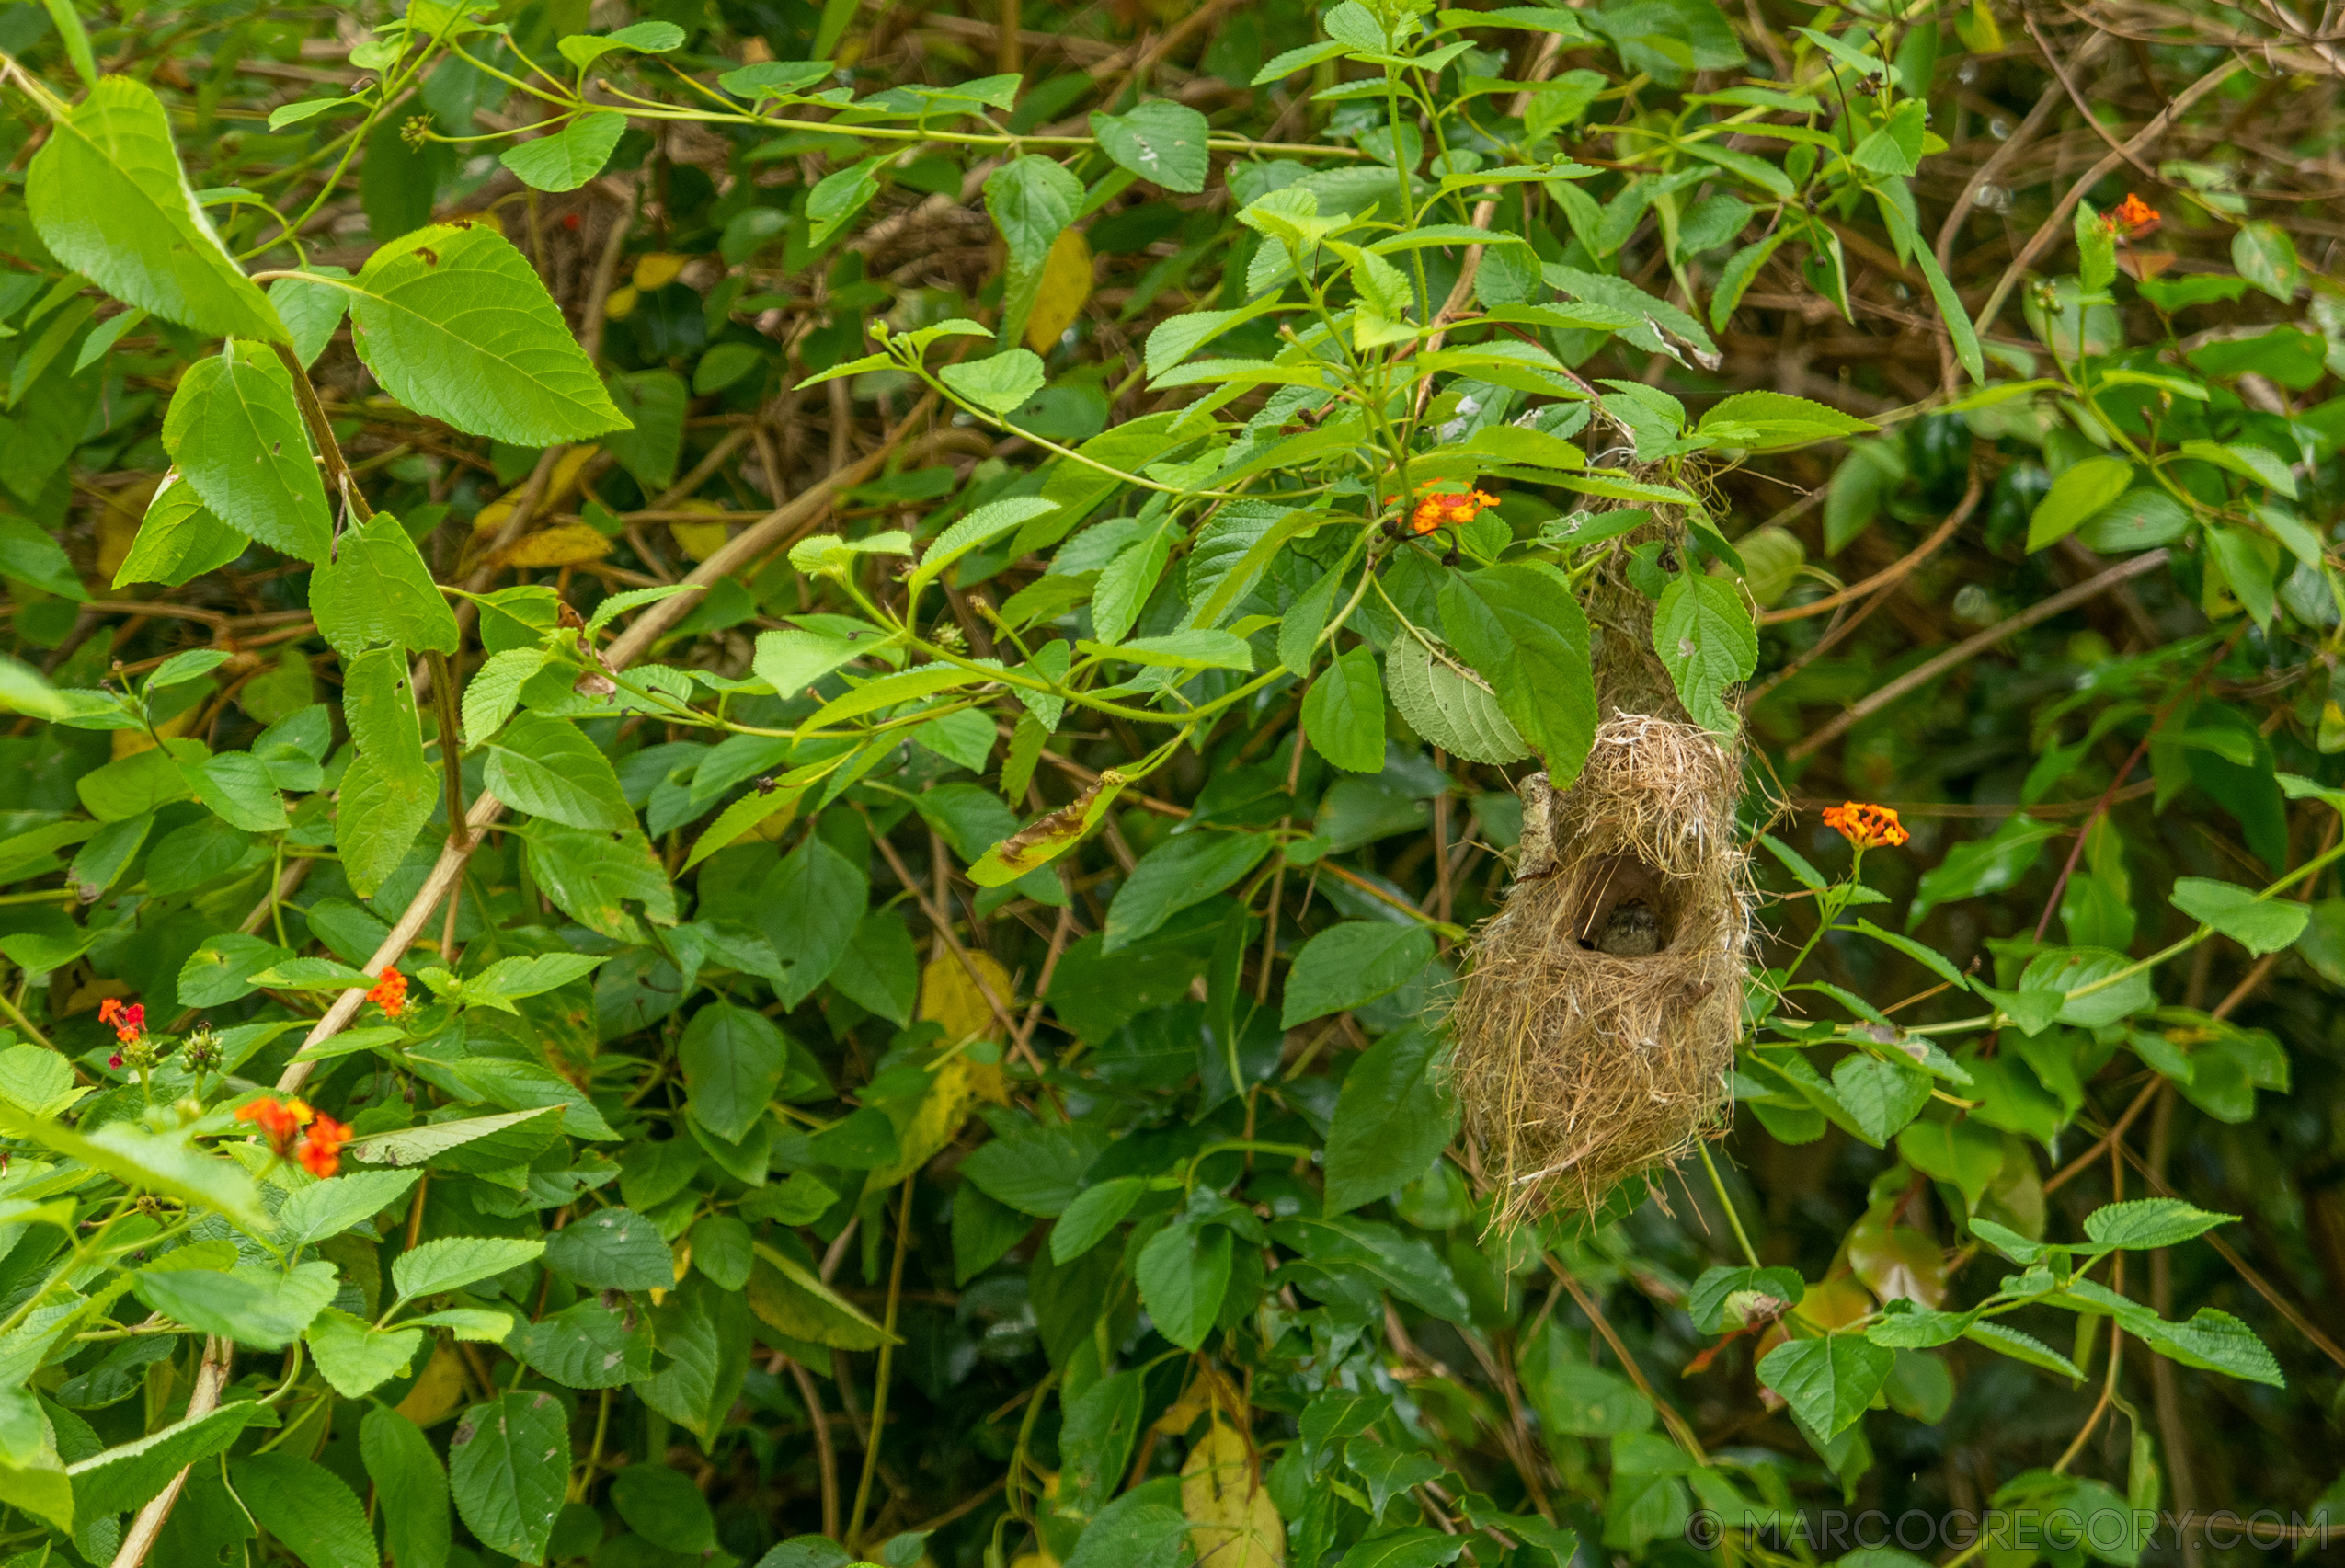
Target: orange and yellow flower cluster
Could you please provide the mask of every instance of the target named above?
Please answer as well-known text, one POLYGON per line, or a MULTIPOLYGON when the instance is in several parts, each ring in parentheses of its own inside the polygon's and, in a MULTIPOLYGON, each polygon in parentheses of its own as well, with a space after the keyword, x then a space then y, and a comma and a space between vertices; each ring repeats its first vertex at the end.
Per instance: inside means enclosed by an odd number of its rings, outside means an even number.
POLYGON ((1910 835, 1902 826, 1897 810, 1883 806, 1849 801, 1837 807, 1826 807, 1822 814, 1825 825, 1838 831, 1858 849, 1899 847, 1908 841, 1910 835))
POLYGON ((1409 532, 1415 535, 1423 535, 1443 526, 1458 526, 1471 522, 1481 511, 1499 504, 1496 497, 1477 488, 1464 493, 1427 492, 1421 496, 1410 518, 1409 532))
POLYGON ((385 968, 367 995, 367 1000, 379 1005, 387 1018, 396 1020, 405 1008, 407 985, 406 976, 395 968, 385 968))
POLYGON ((254 1124, 278 1156, 293 1155, 310 1173, 321 1179, 334 1175, 338 1168, 338 1152, 350 1138, 353 1129, 296 1098, 280 1099, 271 1096, 256 1100, 236 1111, 236 1119, 254 1124))

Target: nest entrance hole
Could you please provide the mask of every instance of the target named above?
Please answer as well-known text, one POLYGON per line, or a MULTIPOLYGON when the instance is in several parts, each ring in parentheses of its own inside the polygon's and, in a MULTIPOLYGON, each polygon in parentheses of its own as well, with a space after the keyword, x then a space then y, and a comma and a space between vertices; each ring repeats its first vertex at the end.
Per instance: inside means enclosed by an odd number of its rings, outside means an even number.
POLYGON ((1582 950, 1596 950, 1615 914, 1622 906, 1642 903, 1651 911, 1655 924, 1653 957, 1668 952, 1678 933, 1686 898, 1680 879, 1671 877, 1635 853, 1599 855, 1578 869, 1575 878, 1579 886, 1570 930, 1582 950))

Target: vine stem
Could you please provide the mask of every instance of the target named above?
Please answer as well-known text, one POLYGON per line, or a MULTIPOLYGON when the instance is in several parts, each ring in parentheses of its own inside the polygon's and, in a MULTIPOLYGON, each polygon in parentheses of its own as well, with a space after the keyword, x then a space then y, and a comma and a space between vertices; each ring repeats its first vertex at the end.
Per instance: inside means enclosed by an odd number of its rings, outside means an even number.
POLYGON ((1708 1141, 1697 1143, 1697 1149, 1738 1242, 1749 1266, 1756 1270, 1762 1265, 1735 1207, 1723 1185, 1722 1179, 1710 1151, 1708 1141))
MULTIPOLYGON (((887 1402, 902 1280, 908 1247, 911 1205, 917 1176, 916 1173, 904 1177, 883 1328, 886 1335, 879 1348, 875 1390, 860 1479, 845 1532, 847 1542, 858 1542, 875 1473, 887 1402)), ((852 1544, 849 1551, 860 1550, 852 1544)))

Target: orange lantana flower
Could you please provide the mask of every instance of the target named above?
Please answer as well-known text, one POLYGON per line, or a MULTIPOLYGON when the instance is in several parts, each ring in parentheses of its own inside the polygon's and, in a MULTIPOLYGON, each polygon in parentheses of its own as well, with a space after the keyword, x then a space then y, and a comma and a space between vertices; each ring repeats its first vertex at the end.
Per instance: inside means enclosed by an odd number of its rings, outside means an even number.
POLYGON ((298 1150, 299 1162, 314 1176, 322 1179, 333 1176, 338 1169, 338 1150, 351 1138, 351 1127, 321 1112, 315 1114, 298 1150))
POLYGON ((290 1152, 301 1129, 312 1121, 316 1114, 305 1103, 296 1098, 281 1100, 266 1096, 244 1105, 235 1114, 237 1120, 253 1123, 268 1140, 273 1151, 281 1156, 290 1152))
POLYGON ((2103 215, 2101 223, 2113 233, 2129 241, 2143 237, 2158 228, 2162 216, 2135 194, 2130 192, 2117 208, 2103 215))
POLYGON ((1888 807, 1850 801, 1838 807, 1826 807, 1822 814, 1825 825, 1838 831, 1859 849, 1897 847, 1908 841, 1910 835, 1902 826, 1897 811, 1888 807))
POLYGON ((1480 512, 1498 504, 1497 498, 1478 488, 1464 493, 1425 492, 1420 498, 1410 518, 1409 530, 1413 534, 1423 535, 1445 525, 1455 526, 1471 522, 1480 512))
POLYGON ((396 1020, 404 1010, 407 983, 406 976, 395 968, 385 968, 367 995, 367 1000, 379 1005, 387 1018, 396 1020))

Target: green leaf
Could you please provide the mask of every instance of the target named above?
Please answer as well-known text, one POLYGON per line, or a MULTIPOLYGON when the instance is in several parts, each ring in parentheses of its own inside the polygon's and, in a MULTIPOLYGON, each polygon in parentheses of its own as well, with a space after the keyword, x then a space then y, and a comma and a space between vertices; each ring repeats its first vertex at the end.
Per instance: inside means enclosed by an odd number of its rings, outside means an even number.
MULTIPOLYGON (((951 524, 934 539, 906 582, 908 594, 914 594, 961 557, 993 542, 1028 521, 1058 510, 1058 504, 1039 497, 1016 497, 982 505, 951 524)), ((765 634, 760 636, 760 678, 771 680, 764 672, 766 638, 780 636, 811 637, 813 634, 765 634)), ((788 685, 773 682, 778 692, 792 692, 807 681, 801 680, 788 685)), ((821 638, 816 640, 835 643, 843 639, 821 638)))
POLYGON ((2187 1322, 2179 1324, 2158 1322, 2127 1326, 2157 1351, 2182 1365, 2220 1372, 2227 1376, 2276 1388, 2285 1387, 2285 1379, 2272 1355, 2245 1322, 2213 1308, 2201 1308, 2187 1322))
POLYGON ((457 1511, 472 1532, 486 1545, 524 1563, 543 1563, 555 1516, 565 1501, 570 1452, 567 1425, 561 1403, 547 1393, 514 1390, 468 1410, 450 1440, 450 1479, 457 1511))
POLYGON ((27 170, 26 203, 41 240, 59 261, 124 302, 208 336, 291 342, 269 300, 234 262, 198 204, 177 157, 166 109, 151 88, 128 75, 107 75, 97 82, 85 100, 61 117, 27 170))
POLYGON ((1725 699, 1732 689, 1755 672, 1758 653, 1756 628, 1736 579, 1689 571, 1680 574, 1662 593, 1653 624, 1653 646, 1693 720, 1714 733, 1732 734, 1738 728, 1738 717, 1725 699))
POLYGON ((2241 475, 2293 499, 2298 497, 2297 482, 2287 463, 2266 447, 2244 442, 2216 442, 2201 440, 2183 441, 2176 450, 2181 456, 2209 463, 2241 475))
POLYGON ((2177 910, 2236 941, 2258 956, 2293 945, 2305 932, 2310 918, 2309 906, 2294 899, 2263 898, 2248 888, 2203 878, 2181 877, 2175 882, 2171 901, 2177 910))
POLYGON ((574 724, 533 714, 523 714, 491 741, 485 776, 489 789, 521 811, 572 828, 609 831, 634 829, 636 822, 611 761, 574 724))
POLYGON ((1161 1230, 1141 1251, 1133 1274, 1142 1301, 1160 1333, 1184 1349, 1197 1351, 1212 1328, 1230 1281, 1233 1236, 1221 1226, 1197 1225, 1183 1221, 1161 1230))
POLYGON ((474 1171, 503 1171, 525 1164, 559 1134, 559 1107, 540 1107, 372 1134, 346 1144, 344 1157, 363 1163, 406 1167, 438 1162, 442 1168, 474 1171))
POLYGON ((1765 1321, 1799 1303, 1804 1298, 1805 1283, 1797 1270, 1787 1267, 1760 1268, 1721 1266, 1705 1270, 1687 1294, 1687 1307, 1698 1331, 1710 1335, 1765 1321))
POLYGON ((429 1241, 401 1253, 392 1264, 392 1278, 401 1301, 456 1290, 535 1261, 547 1251, 547 1242, 541 1239, 457 1237, 429 1241))
POLYGON ((397 773, 361 754, 348 766, 339 787, 335 822, 335 841, 352 888, 362 897, 371 897, 400 865, 435 807, 435 794, 428 774, 397 773))
POLYGON ((396 647, 380 647, 346 657, 345 719, 360 752, 399 778, 415 792, 428 797, 431 794, 408 665, 396 647))
POLYGON ((1028 349, 1017 348, 978 361, 946 364, 937 372, 947 387, 970 402, 997 415, 1005 415, 1018 408, 1043 388, 1047 379, 1041 361, 1028 349))
POLYGON ((626 115, 616 111, 595 110, 574 117, 555 134, 520 143, 501 153, 499 162, 524 184, 540 190, 557 192, 573 190, 601 172, 626 127, 626 115))
POLYGON ((181 377, 165 422, 162 437, 182 477, 208 510, 223 523, 288 555, 316 564, 325 561, 332 544, 327 501, 287 372, 266 349, 251 343, 230 343, 221 353, 200 360, 181 377))
POLYGON ((2259 221, 2242 224, 2235 231, 2231 244, 2231 256, 2239 274, 2256 288, 2287 305, 2292 305, 2301 275, 2301 266, 2294 242, 2288 232, 2278 223, 2259 221))
POLYGON ((1880 1147, 1905 1128, 1930 1100, 1930 1079, 1917 1069, 1860 1054, 1853 1054, 1836 1064, 1832 1075, 1834 1090, 1865 1140, 1880 1147))
POLYGON ((987 177, 984 187, 985 206, 1007 246, 1001 341, 1015 343, 1023 335, 1049 255, 1059 235, 1073 225, 1085 195, 1082 182, 1052 158, 1029 154, 1007 161, 987 177))
POLYGON ((766 876, 760 889, 765 915, 762 923, 786 969, 775 987, 777 994, 793 1007, 813 993, 837 966, 851 941, 856 922, 867 904, 869 889, 866 873, 818 835, 810 833, 766 876))
POLYGON ((626 1466, 612 1481, 610 1500, 623 1521, 636 1534, 661 1551, 697 1557, 710 1553, 716 1546, 715 1524, 706 1498, 691 1477, 663 1462, 626 1466))
POLYGON ((1795 1413, 1828 1440, 1856 1422, 1880 1391, 1894 1364, 1894 1352, 1857 1335, 1835 1333, 1816 1338, 1786 1340, 1763 1357, 1756 1370, 1762 1382, 1783 1396, 1795 1413))
POLYGON ((1395 641, 1387 660, 1390 696, 1394 705, 1422 738, 1462 760, 1497 765, 1522 758, 1528 750, 1489 688, 1476 677, 1436 652, 1421 638, 1405 635, 1395 641))
POLYGON ((1410 1526, 1365 1539, 1351 1547, 1336 1563, 1336 1568, 1438 1568, 1456 1560, 1469 1542, 1464 1534, 1444 1532, 1425 1526, 1410 1526))
POLYGON ((566 60, 583 72, 608 53, 625 51, 657 53, 669 52, 682 46, 687 37, 683 29, 670 21, 655 20, 634 23, 618 29, 606 35, 573 35, 560 40, 556 46, 566 60))
POLYGON ((608 434, 601 443, 648 495, 659 493, 672 484, 681 457, 684 423, 692 395, 684 378, 663 366, 617 376, 608 385, 617 407, 633 427, 608 434))
POLYGON ((1576 779, 1594 738, 1596 715, 1586 619, 1562 574, 1542 565, 1508 564, 1447 578, 1438 594, 1439 610, 1447 642, 1490 686, 1505 715, 1525 742, 1540 754, 1558 790, 1576 779))
POLYGON ((181 1469, 228 1449, 255 1418, 268 1415, 264 1408, 249 1400, 238 1400, 192 1418, 184 1418, 149 1435, 94 1455, 70 1466, 74 1512, 85 1521, 141 1507, 163 1490, 181 1469))
POLYGON ((753 1248, 758 1261, 747 1296, 753 1311, 769 1325, 793 1337, 850 1350, 870 1350, 900 1341, 824 1283, 813 1270, 761 1242, 753 1248))
POLYGON ((1361 1007, 1398 989, 1433 959, 1435 944, 1431 932, 1421 924, 1353 920, 1315 933, 1294 958, 1283 997, 1281 1026, 1287 1029, 1331 1013, 1361 1007))
POLYGON ((582 979, 606 961, 606 957, 577 953, 553 953, 501 959, 461 982, 461 995, 473 1003, 508 1001, 539 996, 582 979))
POLYGON ((330 1385, 344 1398, 361 1398, 405 1370, 426 1338, 423 1331, 413 1327, 393 1330, 374 1329, 362 1320, 329 1308, 311 1322, 304 1333, 312 1356, 330 1385))
POLYGON ((762 1116, 787 1070, 788 1045, 781 1031, 761 1013, 720 1000, 704 1004, 692 1017, 678 1047, 678 1062, 684 1075, 692 1115, 703 1127, 726 1142, 739 1142, 762 1116))
POLYGON ((1914 939, 1884 930, 1867 919, 1859 918, 1854 923, 1855 930, 1904 954, 1958 989, 1968 989, 1969 981, 1949 958, 1914 939))
POLYGON ((234 1162, 195 1144, 183 1130, 155 1135, 124 1120, 105 1125, 86 1136, 52 1118, 29 1115, 9 1104, 0 1103, 0 1135, 40 1144, 56 1153, 111 1175, 135 1192, 149 1192, 177 1200, 190 1207, 213 1208, 235 1226, 257 1237, 273 1233, 250 1178, 234 1162))
POLYGON ((410 408, 469 432, 534 447, 595 436, 626 426, 528 260, 488 224, 428 226, 375 249, 351 286, 354 341, 361 359, 391 395, 410 408))
POLYGON ((321 635, 347 660, 369 647, 382 644, 411 651, 456 652, 461 640, 455 620, 410 537, 395 516, 382 512, 343 533, 331 559, 311 574, 310 603, 321 635))
POLYGON ((2087 1216, 2082 1226, 2087 1236, 2095 1243, 2131 1250, 2154 1250, 2187 1242, 2222 1224, 2236 1222, 2238 1217, 2202 1210, 2177 1198, 2151 1198, 2103 1205, 2087 1216))
POLYGON ((1224 890, 1247 874, 1268 853, 1273 841, 1264 833, 1198 831, 1177 834, 1141 857, 1113 899, 1104 926, 1104 949, 1110 953, 1138 942, 1161 927, 1172 915, 1224 890))
POLYGON ((1192 195, 1203 191, 1208 168, 1207 121, 1198 110, 1164 98, 1142 102, 1123 116, 1092 112, 1089 123, 1103 150, 1123 168, 1166 189, 1192 195))
POLYGON ((674 1257, 653 1222, 623 1207, 599 1209, 552 1234, 545 1242, 543 1262, 550 1270, 589 1288, 638 1291, 673 1288, 677 1282, 674 1257))
POLYGON ((380 1502, 389 1555, 401 1568, 446 1568, 452 1537, 449 1490, 444 1471, 429 1441, 415 1423, 396 1411, 378 1404, 366 1412, 360 1425, 360 1447, 363 1464, 380 1502))
POLYGON ((289 1247, 304 1247, 348 1230, 395 1205, 418 1182, 418 1172, 350 1172, 333 1179, 316 1182, 289 1196, 276 1216, 289 1247))
POLYGON ((1980 1322, 1970 1324, 1963 1329, 1962 1337, 1986 1345, 2006 1356, 2074 1380, 2084 1375, 2070 1359, 2031 1335, 1998 1322, 1980 1322))
MULTIPOLYGON (((305 367, 314 366, 340 326, 346 315, 349 295, 330 283, 305 282, 295 278, 280 278, 269 285, 268 298, 288 328, 297 359, 305 367)), ((347 281, 350 274, 339 267, 319 265, 303 269, 321 278, 347 281)))
POLYGON ((582 829, 545 822, 528 824, 525 849, 531 876, 555 905, 584 926, 614 939, 628 937, 635 929, 624 910, 623 900, 641 900, 646 916, 658 923, 672 923, 676 918, 675 889, 641 830, 631 823, 622 830, 582 829))
POLYGON ((1086 1187, 1062 1212, 1049 1232, 1052 1261, 1060 1264, 1071 1263, 1104 1240, 1122 1222, 1147 1189, 1147 1184, 1139 1177, 1117 1177, 1086 1187))
POLYGON ((2053 544, 2119 498, 2131 484, 2132 465, 2122 458, 2093 457, 2078 462, 2061 474, 2030 513, 2026 548, 2031 553, 2053 544))
POLYGON ((1751 391, 1725 397, 1705 413, 1697 427, 1698 433, 1717 436, 1723 443, 1756 452, 1780 450, 1878 429, 1873 424, 1808 399, 1769 391, 1751 391))
POLYGON ((321 1465, 289 1452, 257 1454, 232 1461, 229 1471, 236 1494, 256 1522, 308 1568, 379 1568, 379 1558, 365 1511, 354 1493, 341 1478, 321 1465))
POLYGON ((591 1299, 520 1328, 506 1345, 536 1372, 567 1387, 590 1391, 620 1387, 652 1374, 655 1352, 647 1322, 630 1307, 617 1310, 591 1299))
POLYGON ((1380 773, 1385 764, 1384 692, 1373 649, 1363 644, 1332 659, 1307 692, 1302 706, 1302 722, 1312 747, 1335 766, 1356 773, 1380 773))
POLYGON ((1882 121, 1881 125, 1859 142, 1849 156, 1854 165, 1873 173, 1902 177, 1916 174, 1923 150, 1928 105, 1923 98, 1914 97, 1901 102, 1882 121))
POLYGON ((119 589, 133 583, 158 582, 177 588, 237 558, 251 543, 246 536, 219 521, 176 468, 167 473, 149 503, 132 547, 115 574, 112 586, 119 589))
MULTIPOLYGON (((1455 1134, 1458 1117, 1457 1104, 1440 1076, 1446 1042, 1433 1030, 1413 1025, 1383 1036, 1355 1059, 1343 1082, 1325 1147, 1325 1213, 1332 1217, 1389 1196, 1427 1173, 1455 1134)), ((1314 938, 1314 945, 1333 933, 1356 928, 1347 923, 1314 938)))
POLYGON ((291 1343, 332 1299, 338 1288, 332 1265, 315 1261, 283 1274, 257 1265, 243 1265, 223 1272, 200 1269, 143 1270, 132 1277, 132 1290, 148 1307, 199 1331, 266 1349, 281 1349, 291 1343))

